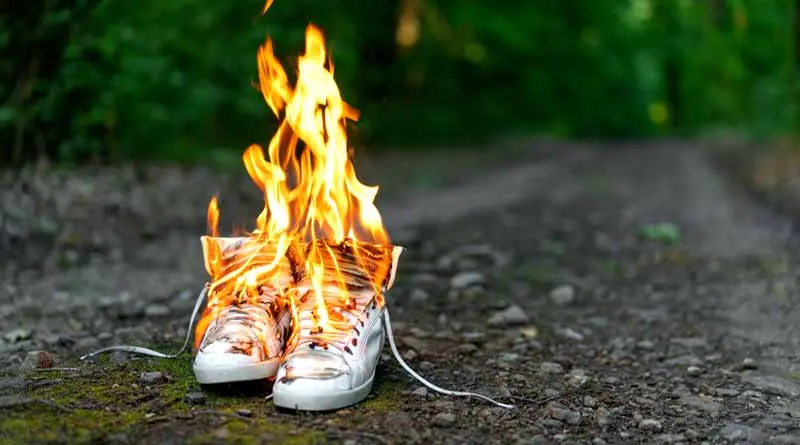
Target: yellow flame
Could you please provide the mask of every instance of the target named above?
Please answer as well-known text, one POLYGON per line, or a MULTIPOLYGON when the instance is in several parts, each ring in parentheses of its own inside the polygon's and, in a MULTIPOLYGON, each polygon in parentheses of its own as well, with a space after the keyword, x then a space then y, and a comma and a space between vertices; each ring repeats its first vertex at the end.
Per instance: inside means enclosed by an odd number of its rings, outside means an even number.
MULTIPOLYGON (((228 259, 213 247, 205 248, 207 268, 212 276, 211 294, 233 295, 228 300, 211 303, 197 329, 196 341, 200 341, 202 334, 218 308, 231 301, 253 298, 260 283, 275 279, 285 271, 285 257, 292 255, 294 264, 301 265, 315 299, 319 327, 327 330, 331 321, 325 289, 333 285, 338 289, 340 304, 349 304, 348 287, 334 247, 347 243, 358 263, 366 262, 358 243, 367 242, 373 245, 389 246, 389 239, 374 201, 379 188, 364 185, 358 179, 348 154, 346 120, 358 120, 359 111, 344 102, 334 78, 321 30, 311 24, 306 27, 305 50, 298 60, 297 78, 293 87, 281 64, 274 55, 272 41, 268 38, 258 51, 257 60, 260 90, 265 101, 281 122, 268 147, 266 157, 261 145, 251 145, 242 156, 247 173, 264 194, 264 207, 248 240, 248 251, 259 252, 243 260, 235 256, 228 259)), ((380 293, 381 284, 387 276, 391 257, 388 253, 389 260, 374 269, 369 277, 373 289, 380 293)), ((219 211, 215 196, 209 205, 208 220, 211 234, 216 236, 219 211)), ((273 1, 268 0, 261 13, 267 12, 273 1)), ((296 318, 296 301, 290 301, 296 318)))

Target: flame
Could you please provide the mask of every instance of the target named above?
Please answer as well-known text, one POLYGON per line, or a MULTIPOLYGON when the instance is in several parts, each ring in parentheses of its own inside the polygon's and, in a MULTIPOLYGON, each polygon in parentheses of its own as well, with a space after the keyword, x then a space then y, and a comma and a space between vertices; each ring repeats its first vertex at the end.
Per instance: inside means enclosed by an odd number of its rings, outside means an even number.
MULTIPOLYGON (((374 201, 379 187, 363 185, 358 179, 348 153, 346 120, 357 121, 359 111, 344 102, 334 78, 322 31, 310 23, 305 32, 305 51, 298 59, 296 83, 292 86, 284 69, 275 56, 270 38, 258 49, 257 58, 260 91, 265 101, 281 122, 268 146, 266 157, 262 146, 252 145, 244 151, 243 160, 247 173, 264 194, 264 207, 257 219, 255 228, 240 245, 224 247, 218 238, 219 207, 215 196, 208 205, 209 236, 203 239, 206 268, 212 279, 209 289, 209 303, 195 333, 196 347, 219 309, 228 304, 252 301, 266 284, 288 299, 296 324, 299 297, 313 296, 318 332, 329 332, 342 329, 329 305, 352 305, 350 290, 370 287, 382 306, 382 289, 386 287, 395 254, 374 201)), ((271 6, 272 0, 267 0, 263 13, 271 6)))

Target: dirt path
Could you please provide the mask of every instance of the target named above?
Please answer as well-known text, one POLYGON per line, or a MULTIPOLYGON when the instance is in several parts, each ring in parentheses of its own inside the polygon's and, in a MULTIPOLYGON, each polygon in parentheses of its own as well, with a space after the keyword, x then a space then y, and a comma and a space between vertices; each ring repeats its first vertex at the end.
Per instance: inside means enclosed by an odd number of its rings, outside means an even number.
MULTIPOLYGON (((99 186, 70 201, 75 206, 54 214, 44 187, 23 178, 32 203, 17 198, 17 217, 0 225, 0 246, 17 253, 19 260, 1 265, 0 308, 0 417, 0 443, 227 443, 593 443, 800 443, 800 311, 797 304, 797 243, 789 220, 765 210, 724 181, 697 145, 676 142, 605 147, 539 143, 516 149, 513 158, 500 154, 442 157, 371 166, 388 193, 380 208, 394 237, 410 247, 389 303, 402 353, 415 368, 435 382, 458 389, 473 389, 515 401, 519 409, 508 411, 476 401, 437 396, 421 388, 387 356, 372 396, 364 404, 332 413, 310 415, 279 412, 257 395, 269 392, 261 386, 201 388, 192 381, 188 356, 176 361, 148 360, 117 354, 89 364, 75 363, 76 354, 122 340, 177 349, 196 290, 203 280, 197 236, 202 229, 202 209, 211 189, 238 190, 242 181, 193 171, 130 179, 151 188, 125 188, 131 205, 114 204, 114 186, 99 186), (25 371, 27 353, 41 349, 55 354, 62 371, 25 371), (408 181, 416 171, 442 172, 442 180, 411 188, 408 181), (185 198, 169 206, 153 192, 185 198), (41 222, 48 219, 61 221, 56 230, 41 222)), ((258 199, 235 190, 229 201, 235 215, 258 199)), ((86 184, 109 180, 101 173, 82 180, 86 184)), ((60 189, 81 189, 68 180, 60 189)))

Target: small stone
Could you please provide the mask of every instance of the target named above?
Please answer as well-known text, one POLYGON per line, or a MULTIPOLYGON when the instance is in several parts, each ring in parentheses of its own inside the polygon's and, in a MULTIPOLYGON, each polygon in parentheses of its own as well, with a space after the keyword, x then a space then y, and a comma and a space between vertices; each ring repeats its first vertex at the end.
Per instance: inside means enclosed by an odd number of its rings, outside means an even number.
POLYGON ((720 435, 725 439, 732 442, 763 443, 765 439, 765 435, 759 430, 745 425, 734 423, 729 423, 720 431, 720 435))
POLYGON ((204 404, 207 399, 206 395, 201 392, 192 392, 187 394, 186 401, 190 404, 195 405, 204 404))
POLYGON ((502 313, 499 312, 494 314, 487 320, 487 325, 490 327, 502 327, 506 325, 505 320, 502 313))
POLYGON ((539 372, 545 374, 563 374, 564 370, 563 366, 560 364, 552 362, 542 362, 539 367, 539 372))
POLYGON ((662 425, 660 421, 653 419, 642 419, 639 423, 639 428, 645 431, 654 432, 660 432, 662 429, 662 425))
POLYGON ((684 405, 692 408, 702 410, 708 413, 712 418, 718 416, 722 409, 722 404, 716 401, 711 397, 699 395, 685 394, 679 398, 679 402, 684 405))
POLYGON ((143 372, 139 378, 139 382, 146 385, 154 385, 163 383, 167 380, 163 373, 156 371, 151 371, 149 372, 143 372))
POLYGON ((428 293, 422 289, 416 288, 411 291, 409 298, 412 303, 416 303, 418 304, 427 302, 429 298, 428 293))
POLYGON ((552 403, 547 406, 546 411, 552 419, 559 420, 571 425, 579 425, 582 421, 582 416, 579 412, 570 410, 557 405, 552 403))
POLYGON ((561 306, 565 306, 571 304, 575 299, 575 289, 570 285, 562 285, 555 288, 550 292, 549 297, 556 305, 561 306))
POLYGON ((433 418, 433 424, 439 426, 449 426, 455 423, 457 417, 452 413, 447 413, 443 412, 436 414, 433 418))
POLYGON ((475 344, 471 343, 465 343, 456 347, 455 350, 457 353, 467 355, 475 353, 478 349, 478 348, 475 344))
POLYGON ((53 358, 51 354, 45 351, 32 351, 27 353, 23 361, 22 366, 23 369, 44 369, 51 368, 54 362, 53 358))
POLYGON ((30 339, 33 335, 33 331, 31 329, 19 328, 6 332, 4 335, 4 339, 10 343, 14 343, 30 339))
POLYGON ((611 422, 611 414, 606 408, 600 407, 595 411, 594 416, 595 423, 600 427, 603 427, 607 425, 611 422))
POLYGON ((520 332, 524 338, 529 339, 535 339, 538 335, 538 329, 534 326, 527 326, 519 329, 520 332))
POLYGON ((500 356, 499 361, 505 363, 515 363, 519 361, 520 359, 520 355, 516 353, 505 353, 500 356))
POLYGON ((240 416, 242 417, 246 417, 248 418, 253 416, 253 412, 249 409, 243 408, 239 408, 241 409, 237 409, 236 413, 240 416))
POLYGON ((702 368, 701 368, 697 366, 689 366, 687 369, 687 374, 690 376, 698 376, 702 374, 703 372, 702 368))
POLYGON ((161 317, 169 315, 171 313, 171 309, 167 306, 163 304, 155 303, 153 304, 147 305, 144 309, 145 316, 152 317, 161 317))
POLYGON ((590 395, 585 395, 583 399, 583 405, 586 407, 593 408, 597 406, 597 400, 593 397, 590 395))
POLYGON ((512 305, 507 308, 501 312, 504 320, 507 325, 522 325, 528 323, 529 319, 527 315, 521 307, 517 305, 512 305))
POLYGON ((753 370, 758 368, 758 364, 757 363, 754 359, 750 358, 746 358, 742 360, 741 368, 744 370, 753 370))
POLYGON ((642 340, 636 344, 636 347, 641 350, 652 351, 655 347, 655 346, 653 342, 648 340, 642 340))
POLYGON ((556 331, 557 334, 567 339, 578 341, 582 341, 584 338, 584 336, 578 332, 570 328, 563 328, 556 331))
POLYGON ((97 339, 101 341, 103 341, 110 340, 113 336, 114 335, 109 332, 101 332, 101 333, 97 335, 97 339))
POLYGON ((486 279, 483 273, 472 271, 468 271, 466 272, 462 272, 457 274, 451 278, 450 285, 452 289, 462 290, 472 286, 485 284, 486 279))
POLYGON ((411 392, 413 393, 411 394, 421 397, 425 398, 428 394, 428 390, 427 388, 423 386, 418 388, 411 392))

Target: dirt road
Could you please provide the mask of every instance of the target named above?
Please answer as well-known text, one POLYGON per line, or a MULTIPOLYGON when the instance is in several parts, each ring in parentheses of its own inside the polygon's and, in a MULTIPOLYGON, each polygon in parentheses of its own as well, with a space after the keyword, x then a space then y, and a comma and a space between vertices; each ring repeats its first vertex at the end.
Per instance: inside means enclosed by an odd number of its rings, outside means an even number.
POLYGON ((212 192, 221 192, 224 216, 245 222, 259 211, 258 196, 246 180, 199 169, 107 169, 68 174, 49 171, 5 180, 0 197, 0 278, 0 444, 10 443, 545 443, 800 443, 800 314, 797 284, 798 249, 792 221, 759 205, 722 177, 700 145, 680 142, 579 145, 533 142, 476 154, 398 155, 363 162, 368 180, 378 179, 386 195, 379 205, 394 239, 408 246, 389 305, 401 351, 412 366, 441 386, 485 392, 518 405, 510 411, 475 400, 438 396, 416 384, 387 354, 372 396, 361 405, 327 414, 281 413, 262 397, 270 390, 263 385, 202 389, 192 380, 189 356, 173 361, 137 358, 117 353, 93 363, 77 363, 79 353, 124 341, 177 350, 194 298, 204 280, 198 237, 203 231, 205 203, 212 192), (54 354, 56 371, 29 369, 38 349, 54 354))

